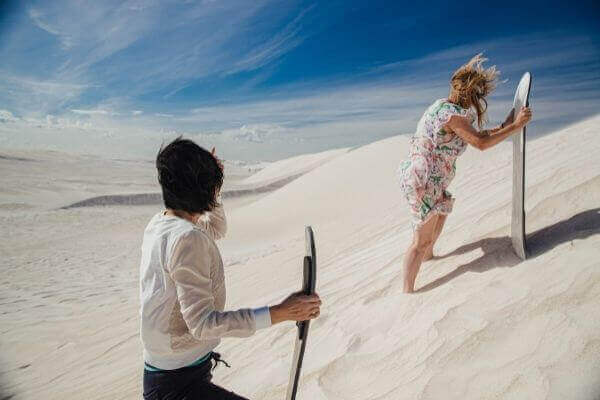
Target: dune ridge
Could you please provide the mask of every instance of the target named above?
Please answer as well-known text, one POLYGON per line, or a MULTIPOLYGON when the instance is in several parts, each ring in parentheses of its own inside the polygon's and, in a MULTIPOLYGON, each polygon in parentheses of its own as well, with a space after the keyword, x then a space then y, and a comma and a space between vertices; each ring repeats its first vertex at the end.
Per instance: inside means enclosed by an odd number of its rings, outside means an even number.
MULTIPOLYGON (((136 194, 110 195, 97 196, 87 199, 62 207, 62 209, 76 208, 80 207, 134 205, 161 205, 163 201, 161 193, 140 193, 136 194)), ((265 193, 278 189, 298 178, 302 174, 285 177, 287 178, 277 179, 271 182, 264 182, 260 184, 232 185, 229 188, 222 191, 221 195, 224 199, 241 197, 265 193)))

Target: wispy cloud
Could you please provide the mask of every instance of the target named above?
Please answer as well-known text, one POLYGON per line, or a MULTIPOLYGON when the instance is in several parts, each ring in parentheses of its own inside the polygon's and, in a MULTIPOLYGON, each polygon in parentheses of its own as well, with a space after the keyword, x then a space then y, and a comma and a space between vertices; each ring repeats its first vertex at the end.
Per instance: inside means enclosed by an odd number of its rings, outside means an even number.
POLYGON ((423 57, 378 65, 364 72, 363 75, 369 77, 373 76, 388 77, 392 75, 410 77, 416 73, 422 76, 426 74, 433 78, 446 77, 456 68, 467 61, 473 56, 481 52, 489 59, 491 64, 500 63, 498 66, 504 76, 510 76, 528 70, 538 73, 555 72, 557 68, 574 67, 579 70, 590 69, 597 70, 600 63, 600 51, 595 43, 589 36, 581 35, 569 35, 559 31, 522 35, 517 35, 500 39, 475 42, 450 48, 445 50, 433 53, 423 57))
POLYGON ((76 114, 85 115, 108 115, 110 111, 98 109, 94 110, 85 110, 75 109, 71 109, 72 112, 76 114))
POLYGON ((0 93, 0 101, 22 111, 34 109, 53 112, 62 107, 68 107, 72 98, 77 98, 82 104, 107 100, 114 97, 127 97, 131 99, 153 93, 173 94, 197 80, 255 70, 275 61, 300 44, 308 32, 299 30, 310 9, 297 10, 295 0, 279 7, 277 12, 271 11, 273 0, 252 1, 237 0, 226 2, 182 2, 174 0, 155 2, 109 0, 100 2, 94 1, 57 0, 50 2, 34 2, 24 8, 28 20, 16 28, 19 32, 11 32, 12 42, 0 48, 4 71, 0 71, 0 80, 12 79, 11 96, 21 98, 13 101, 0 93), (26 98, 48 95, 46 88, 58 82, 65 87, 66 99, 57 103, 54 96, 47 102, 27 102, 26 98), (35 48, 35 53, 27 54, 28 58, 37 57, 40 62, 36 64, 29 63, 28 80, 22 78, 21 53, 25 48, 35 48), (27 85, 27 81, 37 81, 38 85, 27 85), (32 26, 39 28, 41 33, 30 30, 32 26))
POLYGON ((242 71, 250 71, 259 68, 272 61, 280 57, 291 50, 296 47, 304 41, 305 37, 301 35, 301 29, 302 21, 306 14, 316 7, 313 5, 303 10, 288 24, 280 31, 275 34, 274 37, 249 52, 230 69, 226 73, 230 74, 242 71))
POLYGON ((425 107, 434 100, 447 95, 449 78, 453 70, 482 50, 502 72, 503 82, 490 99, 490 121, 499 121, 511 107, 513 91, 521 74, 528 69, 534 76, 532 99, 534 113, 533 132, 549 132, 563 125, 596 114, 600 106, 600 51, 589 37, 558 32, 508 37, 463 45, 432 53, 420 58, 385 63, 360 71, 279 86, 257 93, 242 88, 262 83, 284 57, 310 39, 312 32, 307 28, 317 6, 302 8, 292 1, 272 7, 275 0, 218 2, 212 1, 195 2, 109 1, 83 3, 71 0, 36 3, 25 13, 31 25, 24 25, 11 46, 0 47, 0 58, 7 60, 0 74, 0 146, 17 146, 25 144, 93 152, 113 152, 117 150, 149 157, 164 138, 183 133, 207 145, 217 145, 226 158, 243 159, 277 158, 308 151, 316 151, 334 147, 359 145, 395 134, 412 132, 425 107), (243 75, 238 90, 224 102, 177 102, 170 100, 193 86, 209 92, 213 83, 243 75), (37 49, 36 58, 45 60, 24 73, 14 56, 24 47, 37 49), (30 45, 40 39, 27 36, 32 24, 49 47, 30 45))
POLYGON ((17 112, 25 114, 38 114, 48 112, 59 112, 63 111, 65 106, 79 97, 89 86, 85 84, 80 84, 51 79, 38 79, 31 77, 15 75, 6 71, 0 70, 0 104, 17 112))
POLYGON ((585 105, 598 105, 600 101, 600 53, 586 37, 562 37, 562 44, 557 46, 555 37, 546 35, 550 40, 544 41, 537 35, 508 38, 452 48, 417 59, 384 65, 362 74, 359 79, 354 78, 339 81, 334 85, 317 82, 297 88, 292 85, 284 88, 267 100, 262 99, 229 105, 200 107, 191 110, 189 115, 179 116, 175 120, 213 129, 227 128, 231 125, 247 123, 272 123, 289 127, 307 126, 323 123, 393 120, 401 121, 395 132, 409 132, 425 106, 437 98, 447 96, 451 72, 475 54, 484 51, 491 59, 490 63, 498 63, 504 79, 490 99, 491 121, 501 120, 511 103, 515 87, 522 73, 529 70, 534 76, 534 88, 532 99, 541 104, 557 104, 556 110, 541 108, 535 118, 541 122, 552 114, 571 115, 567 122, 590 115, 593 108, 585 105))
POLYGON ((28 11, 28 15, 36 26, 41 29, 51 34, 56 35, 60 35, 59 30, 51 26, 42 20, 43 15, 40 11, 34 8, 30 8, 28 11))

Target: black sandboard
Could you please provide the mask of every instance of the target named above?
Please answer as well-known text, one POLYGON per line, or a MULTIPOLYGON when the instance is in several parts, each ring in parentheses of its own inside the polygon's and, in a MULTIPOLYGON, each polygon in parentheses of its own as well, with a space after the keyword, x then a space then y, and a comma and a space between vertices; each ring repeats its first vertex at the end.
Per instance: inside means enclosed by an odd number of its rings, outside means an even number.
MULTIPOLYGON (((523 127, 521 132, 516 133, 512 136, 513 144, 513 177, 512 200, 511 235, 511 240, 515 252, 522 260, 526 259, 527 255, 525 231, 525 212, 524 208, 525 194, 525 171, 526 127, 523 127)), ((529 95, 532 81, 530 72, 526 72, 522 77, 516 91, 513 104, 515 117, 522 106, 529 106, 529 95)))
MULTIPOLYGON (((301 370, 307 339, 310 323, 310 321, 303 321, 297 323, 296 339, 287 393, 286 400, 295 400, 296 394, 298 388, 301 370)), ((306 294, 314 294, 316 286, 316 254, 313 229, 309 226, 305 228, 305 244, 306 248, 303 263, 303 281, 302 292, 306 294)))

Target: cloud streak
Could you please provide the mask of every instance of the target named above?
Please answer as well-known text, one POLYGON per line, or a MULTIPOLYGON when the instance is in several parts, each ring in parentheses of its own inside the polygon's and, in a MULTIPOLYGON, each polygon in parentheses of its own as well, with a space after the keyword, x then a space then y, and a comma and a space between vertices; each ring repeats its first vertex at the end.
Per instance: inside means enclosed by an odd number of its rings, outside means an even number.
POLYGON ((301 28, 301 23, 304 18, 314 7, 314 5, 303 10, 288 24, 272 38, 265 43, 252 50, 242 59, 236 62, 233 68, 226 72, 226 74, 231 74, 243 71, 251 71, 259 68, 269 63, 282 56, 302 43, 305 38, 300 34, 301 28))
POLYGON ((71 109, 72 112, 76 114, 85 115, 107 115, 110 113, 106 110, 85 110, 75 109, 71 109))
POLYGON ((173 94, 199 80, 256 70, 279 59, 302 42, 308 32, 301 32, 301 25, 311 8, 297 9, 294 1, 278 7, 278 12, 269 11, 275 0, 214 2, 144 1, 125 0, 90 1, 56 0, 58 1, 25 3, 23 23, 18 25, 11 34, 12 42, 0 48, 0 58, 6 61, 0 77, 12 79, 11 95, 20 99, 14 100, 0 94, 0 101, 22 112, 33 109, 55 112, 58 107, 70 108, 72 99, 84 104, 125 97, 132 99, 162 92, 164 96, 173 94), (67 98, 55 107, 56 98, 47 102, 27 102, 28 98, 47 94, 41 84, 51 85, 58 82, 65 86, 67 98), (42 63, 30 65, 29 78, 21 78, 23 50, 27 48, 35 48, 34 54, 42 63), (36 80, 40 85, 25 85, 28 80, 36 80), (41 29, 37 33, 31 30, 32 26, 41 29), (73 86, 79 89, 75 94, 73 86))
POLYGON ((543 108, 536 117, 540 122, 553 115, 563 115, 566 122, 577 120, 593 113, 593 108, 600 103, 600 76, 596 73, 600 69, 599 52, 586 37, 563 37, 561 46, 556 46, 554 37, 545 42, 537 36, 529 37, 517 37, 462 46, 429 55, 423 58, 380 66, 362 75, 360 79, 341 81, 332 86, 319 82, 297 89, 290 85, 273 95, 271 99, 251 101, 231 105, 199 107, 191 110, 189 115, 177 116, 176 121, 204 126, 210 129, 220 129, 243 123, 271 123, 289 127, 306 126, 330 122, 396 120, 402 121, 395 132, 410 132, 425 106, 437 98, 447 96, 451 72, 478 52, 490 49, 486 52, 493 61, 499 62, 503 80, 490 99, 491 121, 499 121, 504 115, 512 101, 515 87, 523 72, 532 71, 534 76, 534 88, 532 99, 542 104, 556 104, 556 110, 543 108), (512 46, 515 42, 521 45, 512 46))
POLYGON ((384 63, 355 72, 273 87, 253 93, 252 85, 259 85, 288 54, 311 38, 312 32, 309 28, 317 6, 303 7, 294 2, 274 5, 275 0, 190 3, 184 7, 181 2, 114 1, 92 2, 61 0, 53 2, 39 2, 26 7, 25 15, 28 22, 12 34, 13 44, 0 47, 0 57, 7 61, 0 71, 0 145, 7 147, 40 147, 116 155, 150 157, 164 139, 183 133, 209 146, 217 145, 226 158, 243 160, 272 159, 336 147, 359 145, 400 133, 411 133, 427 104, 447 95, 450 73, 477 52, 483 52, 501 69, 503 82, 490 99, 490 121, 500 122, 510 107, 515 86, 523 71, 530 70, 534 75, 532 99, 535 118, 530 132, 542 134, 596 113, 600 105, 600 51, 589 37, 555 32, 508 37, 458 46, 417 58, 384 63), (16 56, 19 49, 40 48, 42 42, 49 45, 37 56, 45 61, 24 74, 16 56), (210 101, 210 90, 224 79, 233 79, 244 77, 226 101, 210 101), (208 100, 176 101, 195 91, 206 91, 208 100), (31 25, 39 28, 28 36, 31 25))

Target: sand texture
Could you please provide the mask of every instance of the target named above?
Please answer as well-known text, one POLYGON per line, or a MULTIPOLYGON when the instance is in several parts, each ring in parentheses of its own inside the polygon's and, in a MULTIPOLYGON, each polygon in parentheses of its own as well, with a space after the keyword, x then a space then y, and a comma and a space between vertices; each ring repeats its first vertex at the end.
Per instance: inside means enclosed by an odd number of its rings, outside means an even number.
MULTIPOLYGON (((395 169, 407 153, 408 137, 398 136, 349 151, 344 149, 299 160, 284 161, 249 178, 239 178, 237 184, 258 184, 296 175, 296 179, 244 202, 227 201, 230 231, 220 245, 225 263, 229 309, 273 304, 300 286, 304 225, 314 226, 319 260, 318 291, 324 302, 321 315, 311 326, 298 399, 378 400, 383 399, 600 399, 600 115, 528 143, 526 214, 530 258, 522 262, 512 251, 509 237, 512 147, 508 141, 484 153, 471 148, 458 160, 457 175, 450 189, 458 200, 435 250, 436 258, 423 264, 414 295, 401 294, 401 260, 411 238, 408 209, 397 184, 395 169)), ((138 315, 138 268, 142 231, 159 205, 115 205, 60 209, 65 205, 99 195, 157 192, 151 162, 131 168, 127 162, 85 161, 73 157, 71 166, 47 155, 25 154, 5 156, 0 160, 4 175, 0 196, 2 290, 0 294, 0 380, 4 395, 17 399, 140 399, 142 366, 138 315)), ((224 339, 218 350, 233 368, 218 367, 214 381, 252 399, 284 399, 288 379, 295 326, 285 322, 246 339, 224 339)))

